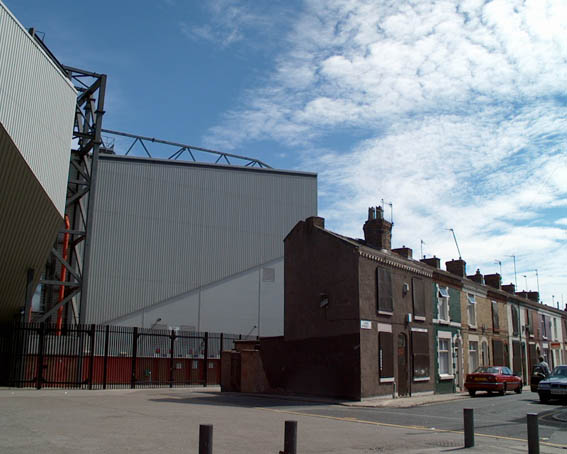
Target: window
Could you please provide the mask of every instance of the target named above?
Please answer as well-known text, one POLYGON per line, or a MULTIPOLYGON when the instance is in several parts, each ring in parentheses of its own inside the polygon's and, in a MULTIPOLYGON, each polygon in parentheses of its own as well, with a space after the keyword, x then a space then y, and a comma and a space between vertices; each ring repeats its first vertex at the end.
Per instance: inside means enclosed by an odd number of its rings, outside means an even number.
POLYGON ((518 336, 519 332, 519 316, 518 309, 516 306, 512 305, 511 307, 512 325, 513 336, 518 336))
POLYGON ((525 308, 526 331, 526 335, 528 335, 532 338, 534 334, 533 330, 532 317, 532 312, 525 308))
POLYGON ((376 280, 377 302, 377 312, 380 313, 392 314, 393 312, 392 280, 390 271, 382 268, 376 268, 376 280))
POLYGON ((557 319, 553 318, 553 339, 557 339, 558 338, 557 325, 557 319))
POLYGON ((425 310, 425 306, 424 281, 419 278, 412 278, 412 287, 413 309, 415 319, 419 320, 421 317, 421 320, 425 320, 426 311, 425 310))
POLYGON ((469 373, 473 372, 477 369, 479 365, 478 360, 478 341, 469 341, 469 373))
POLYGON ((499 329, 499 319, 498 304, 496 301, 492 301, 492 315, 493 331, 498 333, 499 329))
POLYGON ((470 327, 476 327, 476 303, 475 296, 471 294, 467 294, 468 303, 467 307, 468 317, 469 321, 468 322, 470 327))
POLYGON ((451 358, 452 347, 451 332, 438 332, 438 355, 439 371, 439 375, 441 379, 448 378, 453 378, 452 373, 452 356, 451 358))
POLYGON ((481 344, 481 357, 482 365, 484 366, 488 366, 490 362, 489 358, 488 343, 484 340, 481 344))
POLYGON ((379 332, 378 339, 378 358, 379 378, 381 382, 393 381, 394 375, 394 366, 393 368, 394 360, 393 337, 391 332, 379 332))
POLYGON ((546 319, 545 315, 541 314, 540 315, 540 326, 541 334, 543 338, 547 339, 547 326, 546 319))
POLYGON ((504 345, 503 341, 494 339, 492 342, 493 344, 493 362, 495 366, 504 366, 507 364, 504 345))
POLYGON ((449 313, 449 293, 447 287, 438 287, 438 317, 439 321, 450 322, 449 313))
POLYGON ((429 336, 427 330, 423 330, 413 329, 411 333, 412 337, 413 365, 413 381, 429 381, 429 336))

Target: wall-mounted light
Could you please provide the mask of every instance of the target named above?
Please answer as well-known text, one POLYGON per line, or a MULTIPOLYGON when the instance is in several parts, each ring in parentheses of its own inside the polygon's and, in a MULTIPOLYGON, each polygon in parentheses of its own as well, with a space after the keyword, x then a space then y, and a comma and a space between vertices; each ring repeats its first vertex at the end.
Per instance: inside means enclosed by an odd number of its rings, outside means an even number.
POLYGON ((328 306, 329 302, 328 295, 324 293, 321 293, 320 296, 320 307, 323 308, 328 306))
POLYGON ((403 296, 406 296, 408 294, 409 290, 409 285, 408 283, 404 283, 402 289, 403 296))

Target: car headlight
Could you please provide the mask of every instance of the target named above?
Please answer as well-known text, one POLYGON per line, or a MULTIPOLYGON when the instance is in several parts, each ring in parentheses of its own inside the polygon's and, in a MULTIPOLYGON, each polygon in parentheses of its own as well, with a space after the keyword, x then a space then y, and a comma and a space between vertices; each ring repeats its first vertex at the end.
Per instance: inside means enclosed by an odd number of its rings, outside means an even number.
POLYGON ((546 382, 540 382, 538 385, 538 390, 546 390, 550 389, 550 383, 546 382))

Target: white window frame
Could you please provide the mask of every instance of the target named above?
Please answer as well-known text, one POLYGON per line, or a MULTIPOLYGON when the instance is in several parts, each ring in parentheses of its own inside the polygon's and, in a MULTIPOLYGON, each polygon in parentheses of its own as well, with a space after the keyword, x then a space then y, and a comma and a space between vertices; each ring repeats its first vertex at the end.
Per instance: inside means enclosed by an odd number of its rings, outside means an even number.
POLYGON ((467 293, 467 309, 468 323, 469 327, 474 328, 478 327, 477 326, 476 307, 476 300, 474 295, 469 293, 468 295, 467 293), (471 319, 472 318, 474 319, 471 324, 471 319), (471 318, 471 313, 472 313, 472 317, 471 318))
POLYGON ((453 367, 453 360, 452 356, 453 348, 452 336, 451 332, 440 331, 437 335, 438 339, 438 348, 437 350, 438 358, 439 374, 440 380, 448 380, 454 378, 453 367), (441 364, 441 353, 446 351, 447 355, 447 360, 448 368, 447 373, 442 373, 440 368, 441 364), (446 350, 441 350, 441 341, 446 341, 448 349, 446 350))
POLYGON ((473 373, 479 366, 479 359, 478 355, 479 351, 479 344, 478 340, 470 340, 469 338, 468 347, 468 355, 469 369, 469 373, 473 373), (475 367, 471 367, 471 357, 472 359, 471 353, 474 352, 476 357, 476 365, 475 367), (474 349, 470 348, 474 345, 476 345, 476 349, 474 349))
POLYGON ((437 286, 438 310, 438 322, 443 323, 450 323, 450 317, 449 302, 450 298, 448 290, 448 287, 442 287, 438 285, 437 286), (443 311, 443 307, 446 309, 443 311))

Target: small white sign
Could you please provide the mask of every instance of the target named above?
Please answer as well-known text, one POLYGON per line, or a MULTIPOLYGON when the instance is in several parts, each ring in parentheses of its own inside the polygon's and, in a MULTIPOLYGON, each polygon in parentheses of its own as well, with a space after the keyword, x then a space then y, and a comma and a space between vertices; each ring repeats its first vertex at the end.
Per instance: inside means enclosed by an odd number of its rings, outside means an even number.
POLYGON ((370 321, 365 320, 361 320, 360 323, 361 329, 365 329, 370 330, 372 329, 372 322, 370 321))

